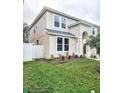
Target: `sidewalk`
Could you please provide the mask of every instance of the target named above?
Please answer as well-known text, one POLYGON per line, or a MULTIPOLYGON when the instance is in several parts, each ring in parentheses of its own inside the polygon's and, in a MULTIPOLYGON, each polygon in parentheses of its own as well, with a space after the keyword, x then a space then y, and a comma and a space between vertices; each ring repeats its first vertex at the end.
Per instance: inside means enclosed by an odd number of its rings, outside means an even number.
POLYGON ((87 58, 90 59, 100 61, 100 59, 92 58, 87 58))

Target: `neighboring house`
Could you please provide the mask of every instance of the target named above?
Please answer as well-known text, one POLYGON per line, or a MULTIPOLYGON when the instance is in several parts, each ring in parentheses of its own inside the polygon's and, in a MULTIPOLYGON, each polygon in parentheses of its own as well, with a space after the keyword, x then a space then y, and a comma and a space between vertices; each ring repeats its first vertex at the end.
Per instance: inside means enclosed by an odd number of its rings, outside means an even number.
POLYGON ((58 11, 50 8, 48 7, 44 7, 33 22, 30 26, 29 29, 30 32, 29 37, 29 43, 33 43, 41 45, 45 46, 44 47, 44 52, 43 50, 44 56, 44 58, 48 59, 51 58, 52 54, 54 57, 58 57, 61 55, 65 56, 67 52, 71 55, 75 54, 79 56, 82 55, 82 56, 91 57, 91 55, 96 55, 96 50, 94 47, 92 50, 90 46, 86 44, 87 39, 89 39, 89 36, 94 35, 92 36, 96 36, 98 34, 100 26, 99 28, 99 26, 89 22, 83 20, 69 15, 58 11))

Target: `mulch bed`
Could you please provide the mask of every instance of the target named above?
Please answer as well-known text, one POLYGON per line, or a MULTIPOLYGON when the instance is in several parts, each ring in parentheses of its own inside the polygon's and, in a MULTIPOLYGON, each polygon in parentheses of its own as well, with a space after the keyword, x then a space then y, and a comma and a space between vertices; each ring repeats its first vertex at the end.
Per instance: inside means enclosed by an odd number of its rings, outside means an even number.
POLYGON ((59 64, 67 63, 69 61, 74 60, 72 61, 76 60, 80 60, 79 59, 84 57, 79 57, 75 56, 77 57, 70 56, 72 57, 68 56, 70 57, 60 57, 62 58, 58 57, 57 57, 53 59, 43 59, 45 58, 39 59, 35 59, 36 61, 40 61, 45 64, 49 64, 47 63, 54 61, 59 64))

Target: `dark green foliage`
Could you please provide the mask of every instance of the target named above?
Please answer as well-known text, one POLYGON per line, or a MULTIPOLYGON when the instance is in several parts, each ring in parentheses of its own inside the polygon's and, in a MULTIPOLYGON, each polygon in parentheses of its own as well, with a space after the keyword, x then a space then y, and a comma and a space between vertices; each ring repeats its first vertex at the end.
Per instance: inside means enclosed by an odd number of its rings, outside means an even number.
POLYGON ((99 53, 100 55, 100 35, 99 33, 96 37, 92 36, 91 36, 89 41, 87 42, 89 43, 91 47, 96 47, 98 55, 99 53))
POLYGON ((28 42, 27 38, 28 40, 28 32, 29 34, 28 29, 29 27, 27 23, 24 22, 23 25, 23 42, 26 43, 28 42))

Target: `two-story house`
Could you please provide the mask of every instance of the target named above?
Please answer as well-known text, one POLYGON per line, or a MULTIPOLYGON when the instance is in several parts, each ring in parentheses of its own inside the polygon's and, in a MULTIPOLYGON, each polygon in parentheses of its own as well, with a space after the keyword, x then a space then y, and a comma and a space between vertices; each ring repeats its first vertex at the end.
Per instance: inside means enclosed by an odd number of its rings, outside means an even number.
POLYGON ((44 7, 38 15, 30 26, 29 29, 30 32, 29 37, 29 42, 32 43, 39 44, 44 46, 44 52, 43 50, 44 56, 44 58, 49 59, 51 56, 52 55, 55 57, 59 57, 59 55, 61 55, 65 56, 67 52, 71 55, 75 54, 79 56, 81 55, 84 56, 89 57, 94 54, 95 56, 96 54, 96 50, 94 47, 92 50, 90 46, 86 44, 86 40, 92 35, 95 36, 98 34, 100 26, 99 28, 99 26, 89 22, 83 20, 69 15, 56 10, 52 9, 48 7, 44 7))

